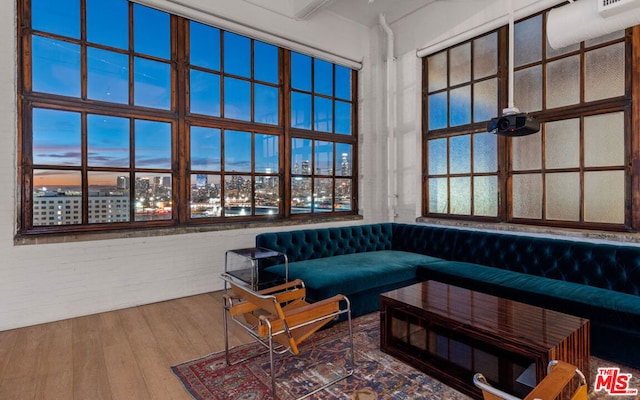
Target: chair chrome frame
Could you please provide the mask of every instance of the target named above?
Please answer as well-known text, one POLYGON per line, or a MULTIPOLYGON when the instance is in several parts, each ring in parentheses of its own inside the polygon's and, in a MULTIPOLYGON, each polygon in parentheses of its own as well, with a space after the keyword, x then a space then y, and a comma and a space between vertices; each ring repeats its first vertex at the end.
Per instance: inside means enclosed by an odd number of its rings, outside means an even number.
POLYGON ((302 280, 296 280, 255 292, 251 287, 228 274, 222 274, 222 278, 231 290, 223 296, 225 343, 225 353, 227 365, 233 365, 249 360, 243 359, 232 363, 229 354, 228 318, 240 325, 250 336, 268 350, 257 355, 269 353, 272 397, 277 398, 274 356, 289 352, 295 356, 299 353, 298 344, 321 328, 341 315, 346 313, 349 335, 349 355, 345 373, 311 391, 298 399, 304 399, 352 375, 355 367, 355 362, 350 303, 346 296, 339 295, 314 303, 305 302, 306 289, 302 280))

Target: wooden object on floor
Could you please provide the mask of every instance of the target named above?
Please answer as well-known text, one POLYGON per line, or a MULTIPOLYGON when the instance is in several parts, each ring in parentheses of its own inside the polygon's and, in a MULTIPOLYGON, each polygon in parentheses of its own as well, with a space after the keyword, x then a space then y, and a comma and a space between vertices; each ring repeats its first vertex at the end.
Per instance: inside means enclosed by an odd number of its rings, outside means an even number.
POLYGON ((482 395, 472 382, 474 373, 481 370, 489 381, 500 389, 523 397, 545 377, 547 364, 552 360, 561 360, 577 366, 588 375, 590 354, 590 325, 589 320, 434 281, 428 281, 381 294, 381 349, 390 354, 441 380, 445 383, 476 399, 482 399, 482 395))
MULTIPOLYGON (((299 354, 299 344, 342 314, 347 314, 350 344, 350 354, 345 373, 318 387, 298 399, 303 399, 353 374, 354 362, 353 334, 349 301, 346 296, 340 294, 314 303, 305 302, 306 290, 303 282, 299 279, 256 292, 244 282, 240 282, 227 274, 223 274, 223 278, 231 289, 230 293, 224 296, 224 314, 225 340, 228 340, 228 317, 247 331, 247 333, 268 349, 270 358, 270 369, 273 399, 276 399, 276 371, 274 367, 274 354, 282 354, 288 352, 294 355, 299 354)), ((226 361, 230 366, 229 347, 226 344, 226 361)))
MULTIPOLYGON (((582 372, 574 366, 568 363, 556 360, 553 360, 549 363, 547 375, 523 400, 535 400, 539 399, 552 400, 558 399, 577 400, 587 400, 587 384, 586 379, 582 372)), ((482 392, 484 400, 521 400, 509 394, 492 387, 481 373, 475 373, 473 382, 482 392)))

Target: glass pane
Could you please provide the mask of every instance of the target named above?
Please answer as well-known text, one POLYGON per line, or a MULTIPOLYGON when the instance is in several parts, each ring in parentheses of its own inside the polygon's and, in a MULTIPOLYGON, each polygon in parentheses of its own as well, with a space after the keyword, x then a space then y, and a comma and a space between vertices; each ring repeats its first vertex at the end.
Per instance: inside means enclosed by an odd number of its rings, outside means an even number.
POLYGON ((251 40, 247 37, 224 31, 224 70, 225 74, 231 74, 249 78, 251 77, 251 40))
POLYGON ((87 115, 87 150, 88 166, 95 166, 130 168, 130 120, 125 118, 97 115, 87 115))
POLYGON ((312 141, 305 139, 292 139, 292 173, 298 175, 311 175, 311 161, 312 141))
POLYGON ((427 57, 428 79, 428 90, 430 92, 446 88, 448 84, 447 77, 447 52, 443 50, 443 52, 427 57))
POLYGON ((447 112, 448 108, 447 97, 447 93, 444 92, 428 96, 428 110, 429 130, 439 129, 447 127, 447 112))
POLYGON ((190 113, 203 114, 218 117, 220 116, 220 76, 217 74, 208 73, 195 70, 191 70, 190 73, 189 93, 190 99, 190 113))
POLYGON ((585 54, 585 101, 590 101, 609 98, 610 97, 623 96, 625 91, 625 43, 621 42, 613 45, 591 51, 585 54))
POLYGON ((531 135, 512 138, 512 169, 516 171, 540 169, 542 165, 541 162, 542 148, 541 139, 542 135, 535 134, 531 135))
POLYGON ((335 101, 335 133, 342 134, 351 135, 351 103, 344 102, 340 101, 335 101))
POLYGON ((209 128, 192 126, 190 130, 191 170, 221 171, 221 133, 220 129, 209 128))
POLYGON ((314 96, 314 130, 324 132, 333 132, 333 103, 331 99, 321 98, 323 97, 314 96))
POLYGON ((80 97, 80 46, 57 40, 40 37, 34 35, 32 38, 32 79, 33 91, 50 93, 67 96, 80 97))
POLYGON ((352 146, 348 144, 338 143, 336 145, 336 167, 335 176, 351 176, 352 166, 352 146))
POLYGON ((227 118, 247 121, 251 120, 251 82, 228 77, 224 77, 224 117, 227 118))
POLYGON ((576 172, 574 173, 550 173, 546 175, 546 218, 553 220, 579 221, 580 217, 580 174, 576 172))
POLYGON ((352 192, 352 179, 336 179, 335 209, 335 211, 350 211, 352 208, 351 204, 352 192))
POLYGON ((471 156, 470 135, 463 135, 463 136, 450 137, 450 156, 450 174, 471 173, 471 156))
POLYGON ((579 56, 573 56, 561 59, 547 64, 546 89, 546 105, 547 109, 569 105, 578 103, 580 100, 580 74, 575 72, 580 71, 580 60, 579 56))
POLYGON ((474 80, 497 74, 497 62, 498 58, 497 41, 497 32, 487 35, 473 41, 474 80))
POLYGON ((291 204, 291 211, 293 214, 304 213, 310 213, 311 209, 311 178, 293 177, 291 184, 292 195, 291 204))
POLYGON ((467 124, 471 122, 471 99, 470 86, 465 86, 450 91, 450 126, 455 126, 467 124))
POLYGON ((546 168, 575 168, 580 166, 580 119, 574 119, 564 120, 553 122, 544 123, 545 139, 545 160, 546 168))
POLYGON ((321 175, 333 175, 333 163, 334 159, 333 152, 333 142, 316 141, 315 144, 314 172, 314 174, 321 175))
POLYGON ((226 172, 251 172, 251 153, 252 149, 251 138, 251 133, 238 131, 227 130, 224 134, 224 167, 226 172))
POLYGON ((335 96, 339 98, 347 100, 351 100, 351 71, 349 68, 338 65, 335 65, 335 96))
POLYGON ((610 41, 623 38, 625 35, 625 30, 623 29, 618 31, 607 34, 603 36, 585 41, 585 47, 589 47, 594 46, 610 41))
POLYGON ((31 4, 32 22, 33 29, 57 34, 78 39, 80 38, 80 0, 60 0, 56 1, 48 0, 32 0, 31 4))
POLYGON ((171 123, 142 120, 135 120, 135 168, 154 168, 171 169, 172 155, 171 151, 172 147, 171 128, 171 123))
POLYGON ((514 43, 515 48, 514 57, 515 68, 516 67, 542 60, 542 15, 538 15, 538 16, 519 22, 515 24, 514 34, 515 38, 514 43))
POLYGON ((112 0, 108 1, 100 0, 86 0, 86 17, 87 41, 122 49, 128 49, 129 45, 129 2, 125 0, 112 0))
POLYGON ((254 84, 254 94, 255 98, 254 103, 254 118, 255 122, 276 125, 279 123, 279 107, 278 88, 259 84, 254 84))
POLYGON ((539 65, 514 72, 514 105, 524 112, 529 112, 542 110, 542 67, 539 65))
POLYGON ((542 219, 542 196, 543 192, 542 183, 542 178, 541 174, 526 174, 524 175, 518 174, 513 176, 512 185, 513 191, 512 195, 513 217, 517 218, 542 219))
POLYGON ((168 220, 172 218, 172 196, 171 198, 172 189, 171 174, 166 174, 136 173, 135 192, 135 221, 143 221, 168 220))
POLYGON ((279 179, 277 176, 257 176, 255 184, 255 215, 278 215, 280 212, 279 179))
POLYGON ((314 181, 314 201, 313 212, 331 212, 333 207, 333 179, 329 178, 316 178, 314 181))
POLYGON ((190 64, 218 71, 220 70, 220 30, 194 21, 190 21, 190 64))
POLYGON ((496 217, 498 213, 498 181, 496 176, 479 176, 474 178, 473 184, 474 206, 473 214, 477 216, 481 216, 496 217))
POLYGON ((134 62, 134 103, 139 106, 167 109, 171 108, 171 75, 170 64, 135 57, 134 62))
POLYGON ((271 83, 276 84, 278 83, 278 73, 279 69, 278 56, 278 47, 258 41, 254 41, 254 79, 271 83))
POLYGON ((221 217, 222 212, 221 205, 221 180, 219 175, 193 174, 191 176, 190 218, 200 218, 221 217))
POLYGON ((278 136, 262 134, 255 134, 255 172, 271 174, 277 174, 279 171, 279 140, 278 136))
POLYGON ((450 196, 451 202, 451 208, 450 213, 460 215, 471 215, 471 181, 469 177, 460 177, 458 178, 451 178, 450 183, 450 188, 451 192, 450 196))
POLYGON ((329 96, 333 96, 333 64, 319 59, 314 59, 314 93, 323 94, 329 96))
POLYGON ((129 59, 128 55, 98 49, 89 47, 87 50, 87 67, 88 71, 87 86, 87 94, 88 98, 98 100, 126 104, 129 102, 129 59))
POLYGON ((572 52, 580 49, 580 43, 578 43, 567 46, 557 49, 553 49, 549 43, 548 39, 546 42, 546 57, 547 59, 551 58, 572 52))
POLYGON ((311 130, 311 95, 295 92, 291 92, 291 126, 294 128, 306 129, 311 130))
POLYGON ((88 174, 88 213, 89 223, 106 223, 129 222, 130 218, 130 209, 129 186, 118 185, 121 182, 128 182, 129 177, 126 173, 116 172, 96 172, 90 171, 88 174))
POLYGON ((469 82, 471 77, 471 46, 469 42, 463 44, 450 49, 449 53, 450 63, 449 67, 450 81, 450 86, 458 85, 459 84, 469 82))
POLYGON ((248 216, 252 215, 252 180, 250 176, 232 175, 226 175, 224 184, 225 189, 224 208, 224 216, 248 216))
POLYGON ((429 181, 429 213, 448 213, 448 178, 430 178, 429 181))
POLYGON ((497 172, 498 167, 497 156, 498 158, 497 147, 497 136, 493 134, 485 133, 473 135, 473 171, 476 173, 486 173, 497 172))
POLYGON ((311 57, 294 52, 291 52, 291 84, 292 88, 307 91, 311 91, 311 57))
POLYGON ((495 78, 474 84, 474 115, 473 120, 476 122, 487 121, 498 115, 498 106, 497 101, 498 95, 497 78, 495 78))
POLYGON ((33 171, 33 226, 67 225, 78 224, 82 223, 82 188, 81 173, 76 171, 36 170, 33 171))
POLYGON ((443 138, 428 141, 428 175, 440 175, 447 174, 448 167, 447 139, 443 138))
POLYGON ((613 113, 584 117, 584 136, 585 146, 584 162, 586 167, 609 166, 615 166, 624 165, 624 112, 613 113))
POLYGON ((170 17, 168 13, 163 12, 136 4, 134 4, 134 52, 140 53, 166 59, 170 59, 170 17))
POLYGON ((32 156, 34 165, 43 164, 50 165, 73 166, 81 166, 81 122, 80 113, 33 108, 33 141, 32 156))
POLYGON ((595 222, 624 224, 625 196, 625 180, 624 171, 602 171, 600 172, 586 172, 584 177, 585 183, 584 218, 586 222, 595 222))

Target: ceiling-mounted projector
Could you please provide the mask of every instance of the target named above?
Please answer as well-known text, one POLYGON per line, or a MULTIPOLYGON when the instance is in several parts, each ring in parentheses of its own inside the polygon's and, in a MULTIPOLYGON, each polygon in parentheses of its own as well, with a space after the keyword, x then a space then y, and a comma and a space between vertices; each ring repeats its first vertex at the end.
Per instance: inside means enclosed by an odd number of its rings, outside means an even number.
POLYGON ((487 131, 498 135, 512 137, 516 137, 528 135, 538 132, 540 129, 540 122, 526 113, 514 113, 510 114, 506 114, 501 117, 492 118, 487 124, 487 131))

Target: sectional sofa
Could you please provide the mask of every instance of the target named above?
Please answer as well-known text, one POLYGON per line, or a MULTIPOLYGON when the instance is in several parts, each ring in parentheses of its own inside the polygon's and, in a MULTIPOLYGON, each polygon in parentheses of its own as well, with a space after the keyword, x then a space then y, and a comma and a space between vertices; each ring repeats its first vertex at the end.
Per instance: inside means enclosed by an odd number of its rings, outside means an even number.
MULTIPOLYGON (((300 278, 306 283, 309 301, 315 301, 341 293, 349 297, 355 316, 378 310, 380 293, 429 279, 439 281, 591 319, 592 353, 603 358, 640 368, 640 247, 597 243, 505 233, 480 231, 414 224, 382 223, 333 228, 301 230, 260 234, 256 238, 256 245, 286 253, 289 260, 288 271, 290 279, 300 278)), ((270 272, 284 276, 284 264, 265 267, 270 272)))

